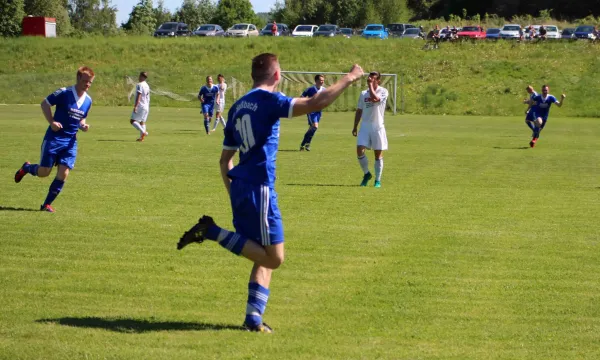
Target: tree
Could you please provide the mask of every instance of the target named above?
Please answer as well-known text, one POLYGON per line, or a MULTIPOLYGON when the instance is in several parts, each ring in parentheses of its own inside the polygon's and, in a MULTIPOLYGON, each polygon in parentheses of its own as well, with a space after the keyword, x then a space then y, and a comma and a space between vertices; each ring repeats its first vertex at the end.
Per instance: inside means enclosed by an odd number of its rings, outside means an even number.
POLYGON ((71 25, 67 8, 68 3, 67 0, 24 0, 24 8, 26 15, 50 17, 55 18, 57 25, 57 34, 62 36, 67 35, 71 32, 71 25))
POLYGON ((25 15, 24 10, 24 4, 23 0, 0 0, 0 36, 18 36, 21 32, 21 28, 22 20, 25 15))
POLYGON ((249 0, 221 0, 217 6, 216 13, 213 21, 221 25, 225 28, 229 28, 236 23, 249 23, 258 24, 259 20, 249 0))
POLYGON ((116 8, 110 5, 110 0, 69 0, 69 14, 73 28, 81 32, 92 33, 100 33, 106 35, 111 35, 117 32, 116 21, 116 8))
POLYGON ((128 22, 122 25, 123 28, 132 32, 136 34, 143 34, 148 35, 152 33, 156 26, 156 20, 153 7, 152 0, 141 0, 138 4, 133 7, 132 11, 129 16, 128 22))
POLYGON ((158 5, 155 9, 154 7, 153 11, 156 26, 173 20, 173 16, 164 6, 164 0, 160 0, 158 1, 158 5))
POLYGON ((182 6, 176 12, 174 17, 176 21, 183 22, 193 29, 202 24, 211 22, 215 14, 216 8, 214 4, 211 0, 184 0, 182 6))

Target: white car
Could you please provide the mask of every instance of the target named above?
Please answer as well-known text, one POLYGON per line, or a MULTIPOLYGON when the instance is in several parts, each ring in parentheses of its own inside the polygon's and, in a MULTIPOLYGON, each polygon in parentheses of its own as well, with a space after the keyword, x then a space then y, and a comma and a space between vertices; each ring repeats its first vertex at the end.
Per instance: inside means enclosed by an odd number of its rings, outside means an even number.
POLYGON ((499 34, 499 38, 504 39, 520 39, 521 26, 518 24, 505 24, 502 28, 499 34))
POLYGON ((314 32, 315 32, 318 27, 317 25, 297 25, 293 31, 292 33, 292 37, 312 37, 314 32))
POLYGON ((233 37, 242 37, 259 36, 259 32, 255 25, 244 23, 236 24, 227 30, 226 36, 233 37))
MULTIPOLYGON (((549 39, 560 39, 561 37, 560 32, 557 26, 553 25, 544 25, 544 26, 546 30, 546 38, 549 39)), ((535 36, 539 38, 539 30, 541 26, 542 25, 532 25, 533 28, 535 32, 535 36)), ((530 26, 527 26, 526 29, 526 35, 525 35, 528 40, 531 40, 531 34, 530 36, 529 30, 530 26)))

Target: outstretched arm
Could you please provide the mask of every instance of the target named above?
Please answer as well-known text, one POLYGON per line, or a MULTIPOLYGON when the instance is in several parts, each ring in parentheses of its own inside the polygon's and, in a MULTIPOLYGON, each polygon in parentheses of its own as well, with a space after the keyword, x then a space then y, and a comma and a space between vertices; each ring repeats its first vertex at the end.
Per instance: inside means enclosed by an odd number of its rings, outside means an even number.
POLYGON ((556 101, 556 105, 559 107, 563 107, 562 106, 564 102, 565 97, 566 99, 566 95, 564 94, 561 95, 561 100, 557 102, 556 101))
POLYGON ((223 181, 226 189, 229 195, 230 191, 231 181, 227 174, 233 167, 233 162, 232 160, 237 150, 229 150, 223 149, 219 163, 220 163, 220 169, 223 181))

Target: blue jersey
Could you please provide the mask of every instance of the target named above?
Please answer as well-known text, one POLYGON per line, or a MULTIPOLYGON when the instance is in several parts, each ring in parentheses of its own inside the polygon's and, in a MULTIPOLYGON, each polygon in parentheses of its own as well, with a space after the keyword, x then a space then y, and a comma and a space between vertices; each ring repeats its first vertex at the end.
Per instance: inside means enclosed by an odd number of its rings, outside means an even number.
POLYGON ((550 108, 553 103, 558 103, 558 100, 552 95, 548 95, 544 100, 543 95, 538 95, 534 97, 533 98, 532 100, 536 102, 535 108, 535 112, 536 116, 541 117, 547 117, 549 113, 550 108))
POLYGON ((202 97, 203 103, 204 104, 206 104, 213 105, 216 98, 216 94, 220 91, 217 85, 213 85, 213 86, 209 88, 209 87, 205 85, 201 87, 198 95, 202 97))
POLYGON ((228 114, 228 120, 225 130, 225 136, 223 144, 223 148, 227 150, 239 150, 240 156, 239 163, 229 171, 228 176, 233 179, 238 178, 252 184, 274 187, 276 162, 279 140, 280 118, 288 118, 292 117, 294 99, 279 93, 273 93, 260 89, 253 89, 234 103, 228 114))
MULTIPOLYGON (((320 92, 326 88, 324 86, 320 86, 322 87, 318 89, 314 85, 304 90, 304 91, 301 96, 310 98, 317 94, 319 92, 320 92)), ((323 112, 320 111, 315 112, 311 113, 311 115, 319 115, 323 112)))
POLYGON ((44 139, 65 138, 74 138, 79 129, 80 120, 87 118, 90 109, 92 104, 92 100, 86 92, 80 97, 78 96, 74 86, 66 88, 61 88, 50 95, 46 98, 46 102, 52 106, 56 106, 53 117, 54 121, 59 122, 63 128, 55 133, 49 126, 44 139))

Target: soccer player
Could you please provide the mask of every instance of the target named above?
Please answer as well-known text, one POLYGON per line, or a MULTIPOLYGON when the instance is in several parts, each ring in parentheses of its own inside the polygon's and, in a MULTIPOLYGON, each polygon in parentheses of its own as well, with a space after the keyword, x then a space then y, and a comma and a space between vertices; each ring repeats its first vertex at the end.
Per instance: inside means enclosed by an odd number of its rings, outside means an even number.
POLYGON ((551 106, 554 102, 558 107, 562 107, 566 95, 562 93, 561 98, 560 102, 554 96, 549 94, 549 85, 542 85, 542 94, 536 96, 532 98, 532 103, 535 108, 535 122, 536 128, 535 128, 533 137, 530 143, 530 147, 534 147, 539 139, 540 133, 544 128, 546 124, 551 106))
POLYGON ((374 150, 375 160, 375 180, 374 185, 377 189, 381 187, 381 178, 383 167, 383 151, 388 149, 388 145, 384 123, 384 116, 388 94, 388 90, 380 86, 381 76, 379 72, 374 71, 369 73, 368 80, 368 90, 362 91, 359 98, 357 109, 355 115, 354 127, 352 131, 353 136, 357 137, 357 155, 359 163, 364 173, 363 179, 360 186, 367 186, 369 180, 373 177, 369 169, 368 162, 368 158, 365 153, 366 148, 374 150), (359 131, 356 130, 362 118, 362 123, 359 131))
POLYGON ((133 127, 140 132, 140 137, 136 140, 142 142, 148 134, 146 130, 146 123, 149 111, 150 97, 150 88, 146 81, 148 76, 146 72, 141 72, 139 75, 139 82, 136 86, 136 99, 130 121, 133 127))
POLYGON ((225 104, 225 96, 227 88, 227 84, 225 83, 225 79, 223 75, 219 73, 218 78, 218 91, 215 103, 217 104, 217 108, 214 125, 212 131, 213 132, 215 131, 220 121, 225 128, 226 124, 225 119, 221 116, 224 110, 225 104))
MULTIPOLYGON (((308 114, 307 115, 309 128, 305 134, 300 147, 300 151, 310 151, 310 145, 313 137, 318 129, 320 119, 322 115, 322 111, 318 111, 308 114)), ((326 88, 322 85, 324 84, 324 75, 315 75, 314 79, 315 85, 308 88, 302 93, 301 97, 311 97, 315 95, 326 88)))
POLYGON ((533 90, 535 89, 530 85, 526 88, 527 93, 529 94, 529 98, 525 99, 523 103, 528 105, 528 107, 525 113, 526 113, 525 123, 532 131, 532 138, 535 137, 535 133, 536 129, 535 122, 536 118, 535 113, 535 108, 533 105, 533 98, 539 94, 533 90))
POLYGON ((75 85, 67 88, 62 88, 49 95, 41 104, 42 112, 49 125, 42 143, 40 164, 32 164, 25 162, 15 175, 14 179, 16 183, 20 182, 26 174, 41 177, 46 177, 50 175, 53 166, 58 165, 58 170, 55 178, 50 186, 48 194, 40 210, 50 212, 55 211, 51 205, 61 191, 67 178, 75 163, 77 152, 77 140, 76 135, 79 129, 85 132, 89 129, 86 119, 92 104, 92 99, 87 93, 94 79, 94 73, 92 69, 86 66, 78 68, 75 85), (52 106, 57 106, 53 116, 52 112, 52 106))
POLYGON ((204 125, 207 136, 210 134, 210 130, 209 126, 213 115, 214 105, 216 95, 219 91, 218 87, 213 84, 213 80, 211 76, 206 76, 206 84, 201 87, 199 92, 198 97, 202 105, 202 112, 204 116, 204 125))
POLYGON ((225 187, 230 196, 235 232, 228 231, 216 225, 211 217, 203 216, 198 223, 183 235, 177 246, 179 250, 193 242, 201 243, 206 239, 215 241, 232 253, 243 256, 254 263, 248 286, 248 298, 244 325, 249 331, 272 332, 271 328, 262 321, 270 292, 269 288, 273 270, 278 268, 284 260, 284 247, 283 224, 274 187, 276 176, 275 172, 280 130, 280 119, 300 116, 321 110, 329 105, 349 86, 363 75, 361 67, 355 64, 349 73, 327 89, 310 98, 291 98, 275 91, 281 79, 281 69, 276 55, 266 53, 256 56, 252 61, 251 76, 254 82, 253 89, 237 101, 229 111, 220 163, 221 172, 225 187), (234 168, 232 159, 239 149, 239 162, 234 168))

